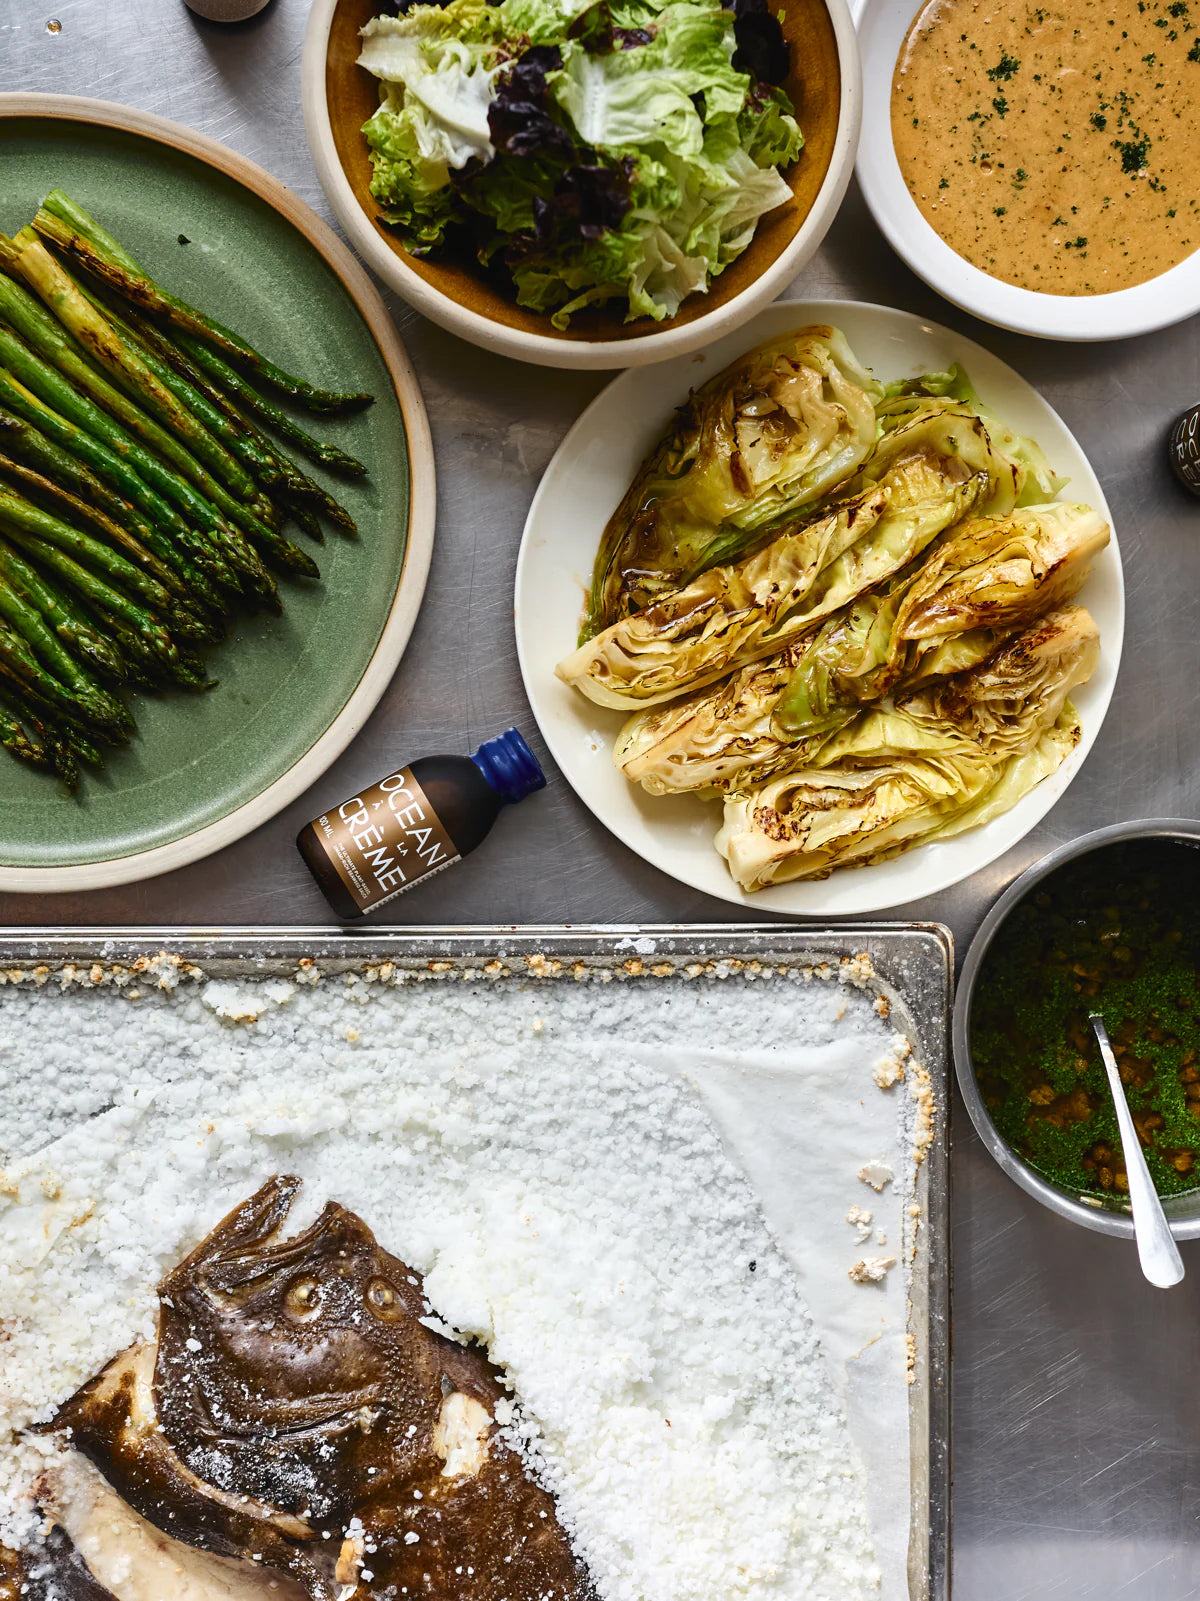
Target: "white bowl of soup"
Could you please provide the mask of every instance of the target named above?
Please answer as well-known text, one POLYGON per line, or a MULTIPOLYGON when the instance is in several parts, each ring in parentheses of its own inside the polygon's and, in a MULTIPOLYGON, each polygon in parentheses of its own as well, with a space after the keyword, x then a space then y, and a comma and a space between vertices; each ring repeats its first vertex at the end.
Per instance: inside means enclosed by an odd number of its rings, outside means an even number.
POLYGON ((1001 327, 1057 340, 1101 340, 1132 336, 1177 322, 1200 309, 1200 0, 1131 0, 1113 7, 1085 0, 864 0, 857 15, 864 79, 864 115, 857 174, 870 210, 894 249, 924 280, 953 303, 1001 327))

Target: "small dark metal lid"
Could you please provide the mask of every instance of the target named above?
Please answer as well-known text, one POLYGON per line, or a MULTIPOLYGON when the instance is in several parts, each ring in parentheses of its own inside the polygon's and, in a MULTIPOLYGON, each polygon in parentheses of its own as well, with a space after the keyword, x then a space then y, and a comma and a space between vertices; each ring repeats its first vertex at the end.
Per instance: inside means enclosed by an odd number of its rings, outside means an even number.
POLYGON ((1200 496, 1200 402, 1180 415, 1171 432, 1168 447, 1169 460, 1177 478, 1192 494, 1200 496))

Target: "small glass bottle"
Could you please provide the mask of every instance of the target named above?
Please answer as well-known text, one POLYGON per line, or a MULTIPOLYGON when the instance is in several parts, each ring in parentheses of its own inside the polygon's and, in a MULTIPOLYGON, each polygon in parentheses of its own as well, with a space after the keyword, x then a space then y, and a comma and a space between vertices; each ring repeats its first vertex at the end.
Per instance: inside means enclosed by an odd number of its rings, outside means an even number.
POLYGON ((346 921, 364 916, 432 874, 461 860, 484 840, 504 805, 516 803, 547 783, 531 750, 515 727, 482 744, 472 756, 439 755, 420 758, 306 825, 297 836, 297 847, 335 912, 346 921))

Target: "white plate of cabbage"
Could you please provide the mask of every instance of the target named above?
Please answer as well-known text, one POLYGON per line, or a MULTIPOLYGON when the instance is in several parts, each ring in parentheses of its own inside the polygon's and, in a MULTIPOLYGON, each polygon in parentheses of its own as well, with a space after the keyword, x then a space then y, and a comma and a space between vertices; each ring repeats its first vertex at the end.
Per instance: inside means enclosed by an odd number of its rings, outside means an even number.
POLYGON ((1010 367, 954 332, 888 308, 845 302, 778 303, 707 352, 618 377, 580 417, 549 466, 529 513, 517 568, 516 637, 526 688, 544 738, 569 782, 606 827, 658 869, 722 899, 798 915, 873 913, 943 889, 990 863, 1026 835, 1066 789, 1097 734, 1112 694, 1123 639, 1123 579, 1106 501, 1087 459, 1056 413, 1010 367))

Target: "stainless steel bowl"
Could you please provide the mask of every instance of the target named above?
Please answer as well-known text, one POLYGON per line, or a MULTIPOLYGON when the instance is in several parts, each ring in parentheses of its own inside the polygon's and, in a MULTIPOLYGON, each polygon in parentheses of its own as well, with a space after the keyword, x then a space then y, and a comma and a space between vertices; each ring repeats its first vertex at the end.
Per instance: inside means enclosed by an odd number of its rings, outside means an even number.
MULTIPOLYGON (((1176 819, 1155 819, 1123 823, 1091 832, 1055 850, 1018 877, 989 911, 967 953, 959 980, 953 1016, 952 1044, 957 1076, 967 1108, 978 1134, 1001 1168, 1021 1187, 1054 1212, 1091 1230, 1132 1239, 1133 1227, 1127 1203, 1101 1201, 1058 1186, 1031 1168, 999 1134, 985 1105, 977 1083, 970 1051, 970 1023, 972 1002, 980 971, 993 939, 1011 911, 1042 880, 1068 862, 1111 845, 1142 839, 1170 840, 1191 848, 1200 848, 1200 822, 1176 819)), ((1200 1194, 1200 1190, 1162 1200, 1174 1236, 1178 1239, 1200 1238, 1200 1194)))

